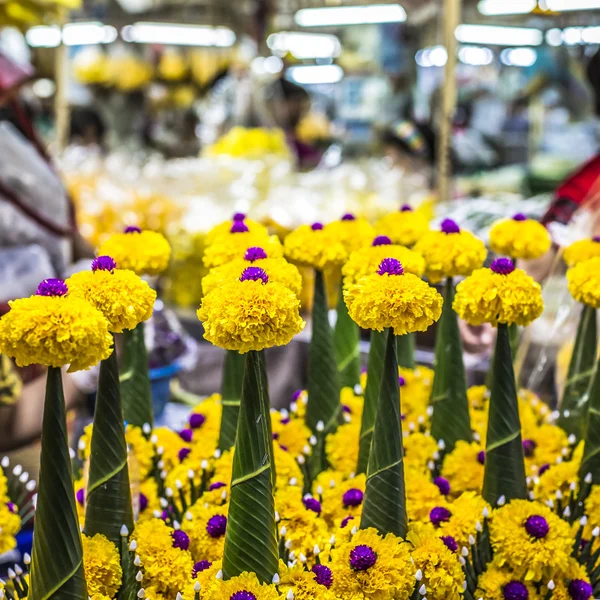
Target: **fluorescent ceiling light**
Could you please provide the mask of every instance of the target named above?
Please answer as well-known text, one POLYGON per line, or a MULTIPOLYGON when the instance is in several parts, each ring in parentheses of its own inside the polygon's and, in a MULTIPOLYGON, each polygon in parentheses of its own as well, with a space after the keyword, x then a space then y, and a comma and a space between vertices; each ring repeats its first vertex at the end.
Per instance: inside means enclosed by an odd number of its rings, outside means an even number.
POLYGON ((236 34, 230 29, 223 27, 199 26, 180 24, 140 22, 124 27, 121 33, 124 40, 128 42, 152 44, 196 46, 206 46, 229 47, 236 42, 236 34))
POLYGON ((551 46, 556 47, 561 45, 563 41, 562 34, 562 30, 559 28, 552 28, 546 32, 545 38, 547 43, 551 46))
POLYGON ((415 59, 418 65, 422 67, 442 67, 446 65, 448 58, 448 54, 446 48, 440 45, 422 49, 416 53, 415 59))
POLYGON ((114 27, 97 22, 91 22, 87 23, 72 23, 65 25, 61 34, 60 28, 55 26, 41 26, 31 28, 26 34, 27 43, 32 47, 45 47, 50 48, 60 46, 61 40, 68 46, 78 46, 102 44, 106 44, 114 42, 118 36, 117 31, 114 27))
POLYGON ((500 54, 500 58, 503 63, 508 66, 526 67, 530 67, 534 65, 537 59, 537 50, 530 48, 525 47, 521 48, 504 49, 500 54))
POLYGON ((267 44, 274 54, 283 56, 289 52, 296 58, 302 59, 333 58, 339 56, 341 52, 341 43, 337 36, 324 34, 289 32, 281 32, 270 35, 267 40, 267 44))
POLYGON ((548 9, 554 11, 561 12, 566 11, 589 10, 600 9, 600 0, 547 0, 548 9))
POLYGON ((28 30, 26 34, 26 40, 30 47, 42 47, 49 48, 58 47, 61 42, 61 33, 58 27, 39 26, 37 27, 33 27, 28 30))
POLYGON ((541 45, 543 41, 543 34, 541 30, 530 28, 464 24, 458 26, 455 33, 457 40, 464 43, 506 46, 534 46, 541 45))
POLYGON ((315 65, 311 66, 298 66, 290 67, 287 71, 287 76, 297 83, 306 85, 315 84, 330 84, 337 83, 342 80, 344 73, 341 67, 337 65, 315 65))
POLYGON ((485 66, 491 64, 494 59, 494 54, 491 49, 483 47, 471 46, 464 46, 459 49, 458 56, 460 61, 465 64, 475 66, 485 66))
POLYGON ((537 6, 537 0, 481 0, 478 4, 478 9, 480 13, 486 16, 506 15, 517 14, 526 14, 532 12, 537 6))
POLYGON ((375 4, 362 6, 348 6, 301 9, 295 14, 295 20, 298 25, 303 27, 336 26, 398 22, 404 22, 407 16, 405 10, 398 4, 375 4))

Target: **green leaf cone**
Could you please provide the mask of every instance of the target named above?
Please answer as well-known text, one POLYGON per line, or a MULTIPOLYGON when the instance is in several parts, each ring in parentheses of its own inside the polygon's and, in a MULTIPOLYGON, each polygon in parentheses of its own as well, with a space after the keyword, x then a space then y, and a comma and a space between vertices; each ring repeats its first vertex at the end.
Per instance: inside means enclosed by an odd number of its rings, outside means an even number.
POLYGON ((272 479, 272 439, 269 435, 269 412, 264 410, 268 403, 268 392, 265 386, 264 362, 259 353, 252 351, 247 354, 233 465, 230 501, 223 559, 223 571, 225 579, 237 576, 246 571, 255 572, 260 581, 270 583, 277 570, 279 560, 272 479))
POLYGON ((361 528, 375 527, 382 536, 390 533, 405 538, 407 531, 407 522, 400 404, 400 393, 394 335, 389 329, 377 412, 368 467, 366 488, 361 523, 361 528))
POLYGON ((148 370, 148 360, 144 337, 144 323, 140 322, 134 330, 125 330, 123 334, 124 347, 123 362, 121 369, 120 379, 124 418, 129 424, 140 427, 147 423, 152 427, 154 422, 151 388, 148 370))
POLYGON ((222 399, 222 414, 218 447, 222 451, 228 450, 235 444, 235 440, 244 374, 245 357, 237 352, 231 350, 226 352, 224 365, 221 391, 222 399))
POLYGON ((443 312, 438 326, 435 350, 435 373, 431 400, 433 411, 431 433, 436 440, 444 440, 447 449, 451 451, 458 440, 473 441, 467 395, 466 377, 463 361, 463 349, 458 324, 457 316, 452 307, 454 296, 454 286, 451 278, 448 278, 445 286, 443 312))
POLYGON ((516 499, 527 499, 527 489, 518 402, 510 343, 510 335, 506 324, 499 324, 493 367, 494 371, 494 381, 491 394, 488 421, 483 498, 494 507, 500 497, 504 496, 507 502, 516 499))
POLYGON ((596 310, 588 306, 583 306, 572 356, 569 367, 560 409, 561 414, 558 424, 568 433, 582 438, 587 408, 588 392, 592 378, 597 352, 597 323, 596 310), (568 410, 568 417, 563 413, 568 410))
POLYGON ((343 415, 340 399, 340 389, 339 376, 335 356, 335 348, 332 331, 328 319, 328 306, 323 273, 316 270, 312 322, 312 336, 309 349, 308 374, 308 402, 306 412, 306 423, 318 440, 317 444, 313 449, 311 464, 314 476, 326 468, 326 459, 324 451, 324 440, 326 435, 336 430, 341 421, 343 415), (322 431, 318 431, 317 425, 321 421, 325 427, 322 431))
POLYGON ((366 388, 364 394, 364 404, 362 417, 359 447, 359 454, 357 468, 357 473, 366 473, 369 461, 369 456, 371 449, 371 443, 379 398, 387 336, 385 331, 380 332, 375 330, 371 331, 370 347, 367 368, 367 379, 366 388))
POLYGON ((60 368, 48 368, 43 423, 43 430, 35 530, 33 546, 30 586, 30 597, 39 600, 87 600, 88 596, 83 567, 83 553, 76 507, 67 434, 65 403, 60 368))
POLYGON ((86 495, 86 514, 84 532, 88 535, 102 534, 119 547, 121 542, 120 530, 124 524, 129 531, 133 531, 133 519, 131 493, 127 459, 127 449, 119 384, 117 360, 115 351, 109 358, 101 362, 91 446, 89 473, 86 495))
POLYGON ((340 378, 340 383, 342 387, 353 387, 360 383, 360 367, 361 369, 359 346, 360 334, 358 325, 350 318, 343 296, 343 291, 340 289, 339 299, 337 307, 337 319, 334 330, 334 339, 337 361, 337 366, 340 378))
POLYGON ((593 485, 600 485, 600 360, 597 365, 589 392, 589 404, 587 414, 587 418, 584 451, 580 471, 580 480, 583 480, 588 473, 592 473, 592 481, 593 485))
POLYGON ((396 336, 396 349, 399 367, 410 369, 414 369, 416 365, 415 363, 416 333, 410 333, 400 336, 396 336))

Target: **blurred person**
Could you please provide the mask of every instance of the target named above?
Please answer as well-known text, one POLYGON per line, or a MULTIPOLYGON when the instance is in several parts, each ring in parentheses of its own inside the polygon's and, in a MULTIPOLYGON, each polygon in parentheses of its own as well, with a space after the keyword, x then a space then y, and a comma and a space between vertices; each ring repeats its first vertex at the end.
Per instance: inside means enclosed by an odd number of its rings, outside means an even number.
POLYGON ((99 111, 92 107, 74 107, 71 112, 70 141, 81 146, 94 147, 104 150, 106 141, 106 125, 99 111))

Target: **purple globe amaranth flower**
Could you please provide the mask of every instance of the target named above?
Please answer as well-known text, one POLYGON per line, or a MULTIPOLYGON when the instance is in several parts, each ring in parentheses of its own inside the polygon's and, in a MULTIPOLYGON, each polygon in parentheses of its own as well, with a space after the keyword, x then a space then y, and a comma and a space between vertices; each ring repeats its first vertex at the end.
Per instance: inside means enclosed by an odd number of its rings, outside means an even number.
POLYGON ((400 210, 402 212, 413 212, 413 208, 408 204, 403 204, 400 210))
POLYGON ((209 491, 211 491, 223 488, 224 487, 226 487, 226 483, 222 482, 213 482, 209 487, 209 491))
POLYGON ((64 280, 60 279, 53 278, 49 278, 43 280, 38 286, 36 291, 36 295, 41 296, 65 296, 68 292, 68 288, 64 280))
POLYGON ((311 229, 314 231, 324 230, 323 229, 324 227, 322 223, 318 222, 316 222, 311 225, 311 229))
POLYGON ((515 221, 517 221, 519 222, 527 220, 527 216, 525 214, 521 213, 517 213, 511 218, 515 221))
POLYGON ((550 469, 550 464, 546 463, 539 467, 538 474, 538 476, 540 476, 550 469))
POLYGON ((306 509, 315 513, 320 514, 322 511, 322 507, 320 502, 316 499, 312 497, 307 497, 303 499, 303 503, 306 509))
POLYGON ((299 400, 303 392, 303 390, 301 389, 299 389, 295 391, 292 396, 292 401, 295 402, 299 400))
POLYGON ((391 258, 386 258, 381 261, 377 273, 382 276, 385 274, 392 275, 404 275, 404 270, 402 264, 397 259, 391 258))
POLYGON ((522 443, 523 450, 526 457, 532 457, 534 453, 537 446, 537 443, 533 440, 529 439, 525 439, 522 443))
POLYGON ((230 229, 230 233, 242 233, 250 231, 244 221, 234 221, 230 229))
POLYGON ((583 580, 574 579, 570 583, 568 589, 570 597, 574 600, 588 600, 592 597, 593 590, 592 586, 587 582, 583 580))
POLYGON ((406 381, 404 377, 403 376, 399 376, 398 379, 399 386, 402 387, 406 384, 406 381))
POLYGON ((372 567, 376 563, 377 555, 372 548, 366 545, 359 545, 354 547, 350 553, 350 565, 353 570, 358 571, 365 571, 372 567))
POLYGON ((143 512, 147 509, 148 505, 148 499, 146 495, 140 492, 139 495, 139 512, 143 512))
POLYGON ((441 230, 443 233, 450 234, 460 233, 460 228, 456 222, 452 219, 446 218, 441 223, 441 230))
POLYGON ((178 452, 178 458, 180 462, 183 462, 191 452, 191 449, 186 447, 182 447, 178 452))
POLYGON ((341 219, 343 221, 355 221, 356 219, 355 215, 351 213, 347 213, 343 215, 341 219))
POLYGON ((290 423, 290 418, 288 417, 283 417, 280 422, 282 425, 286 425, 290 423))
POLYGON ((7 508, 10 513, 14 514, 17 512, 17 508, 16 505, 12 502, 7 502, 6 505, 7 508))
POLYGON ((180 530, 176 530, 172 532, 172 544, 174 548, 178 548, 182 550, 188 550, 190 543, 190 539, 188 535, 184 531, 180 530))
POLYGON ((483 451, 478 452, 477 456, 477 460, 479 464, 484 465, 485 463, 485 458, 486 456, 485 451, 481 450, 483 451))
POLYGON ((244 221, 246 217, 246 216, 244 213, 238 212, 233 215, 233 221, 244 221))
POLYGON ((352 412, 351 408, 347 405, 343 404, 342 407, 344 413, 351 414, 352 412))
POLYGON ((116 261, 112 257, 108 256, 100 256, 95 258, 92 262, 91 269, 94 273, 98 270, 108 271, 112 273, 117 267, 116 261))
POLYGON ((133 233, 140 233, 142 232, 141 228, 140 228, 136 226, 128 226, 124 229, 124 233, 128 234, 133 233))
POLYGON ((503 589, 503 595, 506 600, 528 600, 529 596, 529 592, 524 584, 518 581, 510 581, 503 589))
POLYGON ((191 429, 197 429, 201 427, 205 422, 206 418, 203 414, 199 413, 194 413, 190 415, 189 422, 191 429))
POLYGON ((437 476, 432 482, 437 486, 439 490, 442 495, 446 496, 450 493, 451 487, 449 482, 445 477, 437 476))
POLYGON ((213 515, 208 521, 206 526, 206 530, 209 535, 213 538, 218 538, 224 535, 226 531, 227 522, 227 518, 223 515, 213 515))
POLYGON ((349 515, 343 519, 342 520, 340 526, 342 529, 346 528, 348 524, 351 520, 354 520, 354 517, 349 515))
POLYGON ((312 566, 312 571, 315 575, 315 579, 317 583, 324 586, 329 589, 333 583, 333 575, 331 569, 325 565, 321 564, 316 564, 312 566))
POLYGON ((431 511, 429 516, 431 522, 435 527, 439 527, 443 522, 448 522, 452 515, 448 509, 444 507, 434 507, 431 511))
POLYGON ((204 571, 211 567, 212 563, 211 561, 206 560, 202 560, 195 563, 192 570, 192 577, 195 579, 199 573, 204 571))
POLYGON ((595 236, 592 238, 592 242, 593 241, 597 243, 600 243, 600 236, 595 236))
POLYGON ((286 452, 288 452, 289 449, 288 446, 281 444, 279 444, 280 449, 286 452))
POLYGON ((76 493, 76 501, 77 501, 79 505, 83 506, 85 501, 85 492, 84 488, 79 488, 76 493))
POLYGON ((274 440, 278 440, 279 438, 279 433, 275 432, 272 435, 272 439, 274 440))
POLYGON ((268 283, 269 279, 266 273, 262 268, 256 267, 247 267, 243 272, 240 278, 240 281, 261 281, 265 284, 268 283))
POLYGON ((363 503, 364 493, 360 489, 352 488, 345 492, 343 496, 343 505, 346 507, 354 507, 359 506, 363 503))
POLYGON ((507 275, 511 273, 515 270, 515 266, 512 260, 508 258, 496 258, 491 265, 491 270, 495 273, 503 275, 507 275))
POLYGON ((254 262, 258 260, 266 259, 267 255, 264 249, 260 247, 251 247, 246 250, 244 256, 244 260, 251 262, 254 262))
POLYGON ((184 442, 189 443, 192 441, 193 435, 193 431, 190 429, 185 428, 180 431, 179 432, 179 436, 184 442))
POLYGON ((454 537, 450 536, 443 536, 440 538, 445 545, 451 552, 456 553, 458 549, 458 544, 454 537))
POLYGON ((230 600, 257 600, 256 596, 252 593, 248 591, 244 590, 242 591, 238 591, 231 595, 230 600))
POLYGON ((379 235, 373 240, 372 245, 373 247, 387 245, 391 245, 392 243, 391 239, 387 236, 383 235, 379 235))
POLYGON ((167 521, 169 517, 168 511, 163 509, 160 517, 163 521, 167 521))
POLYGON ((546 537, 549 531, 549 525, 547 521, 544 517, 537 515, 530 515, 526 520, 524 524, 526 530, 529 535, 534 538, 538 539, 542 539, 546 537))

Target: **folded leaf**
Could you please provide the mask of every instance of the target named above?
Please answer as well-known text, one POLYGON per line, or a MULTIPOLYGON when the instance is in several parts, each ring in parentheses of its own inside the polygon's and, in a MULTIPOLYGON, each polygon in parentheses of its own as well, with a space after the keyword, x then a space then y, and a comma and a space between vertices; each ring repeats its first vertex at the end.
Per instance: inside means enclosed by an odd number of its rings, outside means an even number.
POLYGON ((398 362, 398 366, 409 369, 415 369, 415 363, 416 334, 411 333, 400 336, 396 336, 396 347, 398 362))
POLYGON ((580 469, 580 480, 583 480, 588 473, 592 473, 592 485, 600 485, 600 360, 596 367, 595 372, 589 392, 589 403, 587 416, 584 451, 580 469))
POLYGON ((340 378, 340 383, 342 387, 354 387, 360 383, 360 357, 359 346, 360 334, 358 325, 350 318, 343 296, 341 289, 337 307, 337 318, 334 330, 334 339, 337 361, 337 366, 340 378))
POLYGON ((328 317, 328 306, 323 273, 317 270, 315 277, 315 283, 312 322, 312 336, 309 349, 308 376, 308 402, 306 412, 306 423, 318 440, 317 444, 313 449, 311 464, 314 476, 326 468, 326 458, 324 452, 324 439, 326 435, 336 430, 341 421, 343 415, 340 400, 340 387, 333 336, 328 317), (323 429, 316 427, 320 421, 323 425, 323 429))
POLYGON ((466 376, 463 361, 463 348, 458 325, 457 316, 452 307, 454 295, 454 286, 451 278, 448 278, 445 287, 443 311, 438 327, 435 350, 435 373, 431 400, 433 411, 431 433, 436 440, 444 440, 447 450, 452 450, 458 440, 472 441, 472 435, 467 394, 466 376))
POLYGON ((85 534, 91 536, 101 533, 120 548, 121 538, 120 531, 124 524, 129 531, 133 531, 133 518, 131 494, 127 458, 127 449, 120 392, 116 353, 114 351, 109 358, 101 362, 91 444, 88 484, 86 494, 86 503, 85 534))
POLYGON ((120 549, 121 557, 122 579, 121 587, 117 596, 118 600, 137 600, 140 587, 140 583, 136 580, 137 568, 134 564, 135 557, 135 553, 129 551, 129 540, 127 535, 122 535, 120 549))
POLYGON ((375 527, 382 536, 390 533, 405 538, 407 531, 407 521, 400 405, 400 393, 394 335, 388 330, 387 341, 379 399, 368 466, 366 488, 361 523, 361 528, 375 527))
POLYGON ((588 306, 584 306, 580 318, 577 334, 560 407, 561 415, 558 424, 567 432, 582 437, 587 407, 588 392, 592 377, 596 359, 598 342, 597 335, 597 323, 596 310, 588 306))
POLYGON ((380 332, 373 330, 371 331, 370 346, 367 367, 367 379, 366 388, 364 394, 364 404, 362 416, 357 473, 366 473, 368 464, 372 438, 379 397, 386 345, 387 335, 386 331, 380 332))
POLYGON ((141 427, 147 423, 152 426, 154 421, 151 388, 148 370, 148 360, 144 337, 144 323, 140 322, 134 330, 125 330, 123 334, 123 361, 121 369, 120 379, 124 418, 129 424, 141 427))
POLYGON ((483 494, 484 499, 494 507, 502 495, 508 502, 514 499, 527 499, 527 489, 518 402, 510 343, 510 335, 506 324, 499 324, 493 367, 494 377, 490 400, 485 458, 485 468, 483 494))
POLYGON ((233 465, 230 501, 223 559, 223 572, 226 580, 247 571, 255 572, 260 581, 270 583, 277 570, 279 560, 272 479, 272 439, 269 435, 269 412, 264 409, 268 406, 268 393, 265 384, 264 362, 258 352, 252 351, 247 354, 233 465))
POLYGON ((42 446, 40 462, 40 473, 30 581, 30 597, 39 600, 87 600, 88 596, 83 568, 83 554, 73 486, 67 433, 65 403, 60 368, 48 368, 43 423, 42 446))
POLYGON ((221 392, 222 398, 222 415, 220 428, 219 445, 219 449, 223 451, 229 449, 234 445, 239 411, 244 373, 245 357, 236 351, 227 351, 225 357, 221 392))

